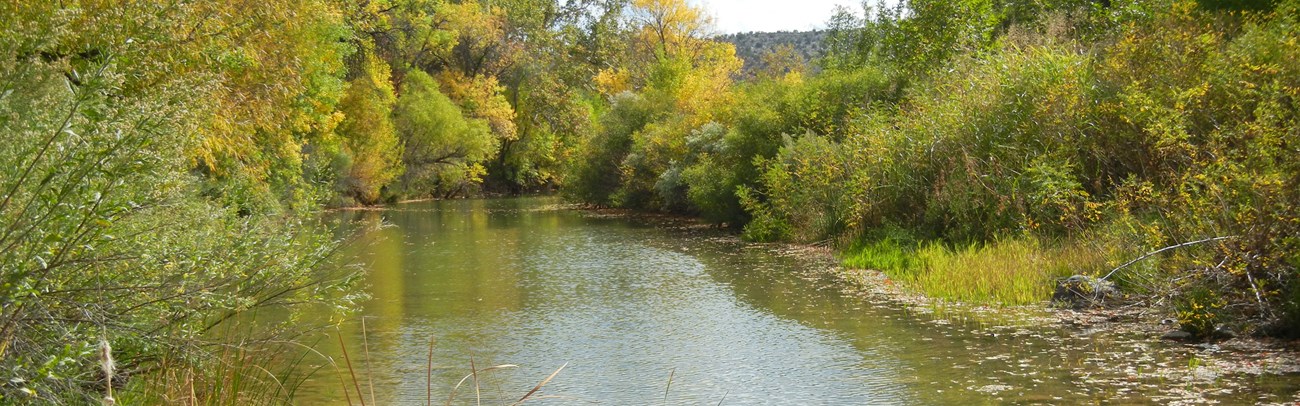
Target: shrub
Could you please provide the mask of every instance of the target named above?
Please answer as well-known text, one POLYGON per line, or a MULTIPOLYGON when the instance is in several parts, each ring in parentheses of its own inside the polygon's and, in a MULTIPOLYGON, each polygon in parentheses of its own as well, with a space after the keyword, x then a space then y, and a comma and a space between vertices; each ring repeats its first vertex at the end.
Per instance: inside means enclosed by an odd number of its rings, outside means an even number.
POLYGON ((148 38, 105 45, 103 58, 79 61, 72 57, 43 58, 36 50, 49 45, 50 38, 70 35, 57 13, 39 16, 57 27, 26 37, 8 32, 0 48, 0 174, 0 367, 8 378, 0 390, 1 403, 25 402, 87 404, 101 402, 106 374, 149 376, 164 358, 185 365, 199 365, 218 347, 253 347, 289 324, 271 325, 266 334, 226 341, 207 334, 243 312, 298 303, 345 304, 337 289, 346 281, 334 278, 325 262, 334 246, 326 235, 313 228, 310 216, 297 219, 249 212, 200 195, 201 179, 188 171, 193 162, 184 157, 197 141, 191 134, 208 119, 198 106, 203 77, 177 76, 143 88, 127 86, 140 56, 155 46, 148 38), (106 351, 116 360, 114 368, 104 368, 106 351), (74 80, 70 64, 78 64, 74 80))

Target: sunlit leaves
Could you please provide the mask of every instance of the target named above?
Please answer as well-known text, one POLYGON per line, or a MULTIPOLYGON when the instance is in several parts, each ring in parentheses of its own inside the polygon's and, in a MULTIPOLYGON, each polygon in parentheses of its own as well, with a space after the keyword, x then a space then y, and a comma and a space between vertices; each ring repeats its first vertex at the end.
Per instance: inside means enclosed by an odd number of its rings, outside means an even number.
POLYGON ((496 155, 499 140, 492 134, 485 120, 466 118, 452 101, 439 91, 437 83, 428 75, 420 71, 413 71, 406 76, 394 112, 396 126, 404 145, 402 161, 406 171, 402 183, 406 193, 416 196, 430 195, 443 196, 455 193, 482 180, 483 170, 482 163, 496 155))
POLYGON ((364 204, 374 204, 381 199, 381 189, 403 172, 400 165, 401 147, 391 116, 396 99, 390 77, 388 64, 368 54, 360 75, 348 83, 348 89, 338 105, 344 117, 337 130, 344 140, 344 144, 351 160, 341 185, 344 191, 364 204))

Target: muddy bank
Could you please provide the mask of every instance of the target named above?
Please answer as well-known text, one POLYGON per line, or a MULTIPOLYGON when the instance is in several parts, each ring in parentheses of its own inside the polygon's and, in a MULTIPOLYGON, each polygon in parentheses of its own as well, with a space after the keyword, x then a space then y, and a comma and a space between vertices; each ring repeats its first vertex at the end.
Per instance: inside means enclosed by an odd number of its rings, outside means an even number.
MULTIPOLYGON (((1067 309, 1054 307, 1045 301, 1039 305, 1015 307, 982 306, 945 302, 913 293, 895 283, 882 272, 832 266, 823 270, 847 283, 846 293, 882 297, 938 321, 974 319, 980 330, 992 335, 1007 334, 1008 340, 1043 334, 1034 330, 1057 329, 1074 337, 1060 340, 1062 345, 1085 345, 1094 338, 1106 341, 1111 348, 1125 349, 1116 354, 1100 352, 1075 368, 1092 371, 1096 373, 1084 373, 1091 386, 1135 390, 1142 386, 1162 394, 1149 400, 1178 404, 1220 403, 1215 395, 1230 395, 1248 385, 1271 377, 1300 374, 1300 342, 1264 337, 1239 336, 1224 340, 1170 340, 1169 333, 1178 331, 1170 310, 1143 305, 1121 305, 1101 308, 1067 309)), ((1252 401, 1263 404, 1294 404, 1300 401, 1300 393, 1289 397, 1261 397, 1252 401)), ((828 250, 804 250, 806 255, 831 255, 828 250)))

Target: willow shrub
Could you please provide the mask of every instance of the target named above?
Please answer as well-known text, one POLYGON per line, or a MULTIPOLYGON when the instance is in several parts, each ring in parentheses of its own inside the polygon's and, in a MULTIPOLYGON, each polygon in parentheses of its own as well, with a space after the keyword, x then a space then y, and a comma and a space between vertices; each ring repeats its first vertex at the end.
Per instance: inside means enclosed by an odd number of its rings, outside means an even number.
POLYGON ((1074 125, 1089 115, 1086 91, 1090 73, 1086 57, 1048 48, 1007 52, 986 60, 971 61, 963 70, 918 91, 904 111, 881 110, 859 116, 841 142, 810 136, 794 138, 766 167, 763 183, 770 211, 795 229, 799 239, 820 239, 849 230, 895 222, 932 236, 970 240, 984 239, 1025 226, 1081 227, 1096 218, 1095 205, 1083 184, 1075 141, 1086 137, 1088 128, 1074 125))
POLYGON ((568 166, 569 170, 563 190, 566 196, 581 202, 598 206, 612 206, 616 204, 615 195, 623 185, 623 173, 618 169, 632 150, 634 134, 641 131, 658 116, 662 114, 662 109, 653 105, 640 95, 630 92, 623 92, 611 98, 609 107, 601 115, 595 132, 580 143, 572 161, 568 166))
POLYGON ((402 152, 402 141, 399 137, 393 119, 393 112, 396 102, 396 95, 390 79, 391 71, 387 63, 376 56, 367 54, 362 57, 365 62, 355 78, 349 81, 347 89, 339 102, 338 109, 344 115, 336 131, 343 139, 343 145, 350 158, 349 166, 340 179, 340 192, 365 205, 378 203, 384 196, 384 187, 401 175, 404 168, 401 164, 402 152))
MULTIPOLYGON (((827 71, 809 79, 797 74, 748 84, 740 88, 738 99, 751 101, 730 106, 720 113, 719 121, 726 129, 725 135, 695 142, 701 147, 692 147, 693 163, 683 172, 692 208, 711 221, 739 226, 751 222, 754 204, 764 204, 767 199, 784 197, 759 193, 759 186, 766 170, 763 165, 771 164, 782 148, 790 149, 803 135, 812 135, 838 141, 846 134, 856 118, 865 112, 893 108, 899 100, 903 86, 901 78, 886 71, 872 66, 846 71, 827 71), (755 203, 742 205, 743 200, 755 203)), ((749 233, 750 238, 757 238, 758 233, 749 233)))
POLYGON ((188 171, 193 163, 184 157, 193 146, 195 128, 205 120, 194 109, 206 80, 200 74, 172 77, 145 88, 123 86, 151 44, 148 37, 102 45, 95 57, 60 55, 57 45, 61 35, 69 35, 57 13, 27 21, 5 19, 4 41, 0 41, 0 161, 0 366, 7 383, 0 387, 0 403, 98 404, 105 395, 106 371, 118 379, 151 380, 164 360, 193 369, 192 382, 221 378, 204 373, 214 351, 232 347, 259 353, 277 331, 295 331, 298 326, 270 324, 263 335, 221 339, 208 334, 242 312, 306 302, 343 303, 326 297, 346 298, 336 290, 346 285, 323 265, 334 245, 327 237, 294 220, 269 216, 241 216, 239 210, 200 197, 199 178, 188 171), (106 363, 105 351, 117 362, 106 363))
POLYGON ((407 73, 393 112, 395 125, 402 144, 402 165, 405 169, 400 179, 401 194, 416 197, 434 196, 441 197, 454 195, 481 183, 485 172, 484 163, 494 157, 499 147, 499 141, 492 133, 486 120, 465 117, 459 107, 438 89, 438 84, 424 71, 415 70, 407 73))
MULTIPOLYGON (((1185 292, 1183 309, 1209 309, 1213 306, 1192 306, 1203 297, 1221 298, 1232 304, 1221 310, 1235 318, 1277 323, 1275 327, 1294 330, 1297 319, 1292 309, 1296 268, 1287 258, 1298 249, 1296 237, 1300 235, 1300 192, 1300 168, 1296 160, 1300 109, 1300 80, 1297 20, 1300 2, 1281 2, 1272 13, 1223 13, 1197 9, 1193 3, 1178 2, 1122 37, 1104 61, 1104 79, 1120 91, 1120 100, 1114 107, 1129 149, 1146 158, 1133 183, 1146 185, 1150 196, 1123 208, 1155 219, 1146 225, 1166 245, 1219 236, 1232 238, 1167 256, 1165 270, 1186 275, 1174 292, 1185 292)), ((1204 329, 1206 316, 1190 313, 1183 319, 1194 333, 1204 329)))
MULTIPOLYGON (((795 138, 765 165, 761 185, 748 206, 758 225, 803 240, 865 235, 886 224, 895 224, 922 238, 997 250, 987 243, 1027 234, 1039 239, 1095 242, 1126 248, 1070 266, 1076 272, 1103 272, 1149 250, 1212 237, 1230 237, 1221 241, 1176 249, 1120 271, 1114 277, 1150 294, 1225 299, 1234 319, 1295 326, 1295 253, 1300 233, 1300 165, 1296 160, 1300 109, 1300 52, 1296 46, 1298 1, 1283 2, 1271 13, 1200 10, 1195 3, 1170 1, 1132 12, 1110 40, 1091 46, 1050 39, 967 57, 950 72, 915 87, 898 112, 860 114, 839 143, 808 136, 795 138)), ((1194 315, 1185 317, 1190 330, 1208 325, 1194 315)), ((980 257, 978 248, 961 256, 980 257)))

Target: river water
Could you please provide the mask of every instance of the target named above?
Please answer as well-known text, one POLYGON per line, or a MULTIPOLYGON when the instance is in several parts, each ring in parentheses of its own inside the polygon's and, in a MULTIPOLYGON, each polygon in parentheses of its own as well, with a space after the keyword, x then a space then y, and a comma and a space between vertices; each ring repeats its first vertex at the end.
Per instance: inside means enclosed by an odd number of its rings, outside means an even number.
POLYGON ((561 366, 565 366, 530 402, 549 404, 841 404, 1170 403, 1212 400, 1230 404, 1294 402, 1300 382, 1295 376, 1238 374, 1216 365, 1218 347, 1167 343, 1145 336, 986 320, 902 305, 854 290, 824 271, 830 264, 771 245, 744 244, 715 231, 667 226, 653 219, 603 215, 564 207, 554 197, 405 203, 386 210, 337 213, 337 232, 352 239, 345 257, 364 265, 366 299, 359 313, 341 326, 342 347, 335 337, 323 337, 314 346, 342 366, 337 371, 317 357, 307 357, 298 368, 317 369, 296 392, 300 405, 359 403, 355 387, 380 405, 433 403, 498 404, 514 402, 561 366), (472 371, 507 364, 515 366, 486 370, 453 388, 472 371), (343 365, 342 346, 346 348, 356 380, 343 365), (431 365, 428 357, 430 340, 435 340, 431 365))

